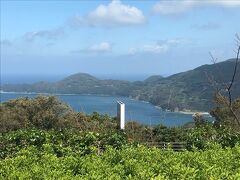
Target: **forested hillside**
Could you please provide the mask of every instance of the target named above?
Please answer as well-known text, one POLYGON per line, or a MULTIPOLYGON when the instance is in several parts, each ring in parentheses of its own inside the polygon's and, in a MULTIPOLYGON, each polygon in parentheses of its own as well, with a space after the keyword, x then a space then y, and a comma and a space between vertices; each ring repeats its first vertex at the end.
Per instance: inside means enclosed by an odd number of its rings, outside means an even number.
MULTIPOLYGON (((69 76, 62 80, 54 83, 42 82, 31 84, 24 84, 12 85, 8 84, 2 85, 1 90, 6 91, 24 92, 55 93, 93 94, 106 95, 113 95, 126 96, 141 100, 148 101, 155 105, 161 106, 162 108, 174 110, 176 108, 182 110, 184 109, 209 111, 213 106, 213 96, 216 89, 220 89, 224 90, 224 83, 228 84, 231 79, 234 67, 234 58, 226 61, 210 65, 204 65, 192 70, 180 73, 164 78, 160 76, 152 76, 143 81, 138 81, 134 82, 115 80, 100 80, 88 74, 80 73, 69 76)), ((233 96, 235 97, 240 96, 240 71, 238 71, 236 75, 236 80, 232 88, 233 96)))

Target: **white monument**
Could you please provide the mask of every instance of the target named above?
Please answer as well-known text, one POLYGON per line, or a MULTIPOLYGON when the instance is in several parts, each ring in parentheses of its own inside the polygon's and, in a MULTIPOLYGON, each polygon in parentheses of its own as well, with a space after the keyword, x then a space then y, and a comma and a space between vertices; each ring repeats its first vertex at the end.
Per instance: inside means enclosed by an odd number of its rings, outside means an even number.
POLYGON ((125 129, 125 104, 123 102, 119 101, 117 101, 117 113, 118 127, 121 129, 125 129))

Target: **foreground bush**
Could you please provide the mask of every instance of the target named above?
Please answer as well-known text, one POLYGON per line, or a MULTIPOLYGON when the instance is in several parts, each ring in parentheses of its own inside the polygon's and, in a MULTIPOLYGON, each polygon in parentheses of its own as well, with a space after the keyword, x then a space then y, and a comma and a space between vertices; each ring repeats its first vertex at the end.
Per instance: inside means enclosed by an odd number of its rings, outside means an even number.
POLYGON ((127 144, 126 134, 122 132, 115 132, 110 131, 106 133, 84 132, 73 129, 64 129, 60 131, 52 130, 47 130, 49 131, 44 130, 34 129, 24 129, 26 130, 21 130, 4 133, 0 134, 0 158, 4 159, 4 158, 13 156, 20 151, 25 148, 32 147, 37 148, 39 152, 43 151, 46 144, 52 147, 53 151, 52 151, 57 157, 61 157, 66 155, 70 151, 80 156, 93 153, 99 153, 104 150, 107 146, 111 146, 118 149, 127 144))
POLYGON ((218 144, 222 146, 223 148, 228 147, 233 147, 238 144, 240 144, 240 132, 233 131, 232 129, 222 128, 217 128, 212 124, 207 124, 201 127, 197 127, 193 128, 188 131, 186 140, 187 144, 187 149, 189 150, 193 150, 191 149, 196 148, 200 150, 211 149, 211 145, 214 144, 218 144))
POLYGON ((14 157, 5 159, 0 162, 0 179, 148 179, 152 178, 157 179, 240 179, 240 145, 232 148, 223 149, 217 146, 210 150, 199 152, 184 152, 178 153, 171 151, 164 151, 153 148, 150 149, 142 146, 134 147, 128 147, 121 149, 108 148, 102 155, 92 154, 80 156, 68 149, 66 155, 62 157, 57 157, 52 146, 48 144, 45 144, 43 150, 39 151, 36 147, 30 147, 23 149, 14 157))
POLYGON ((0 133, 3 132, 16 131, 14 130, 29 128, 34 128, 47 130, 52 129, 59 130, 73 128, 83 131, 87 131, 102 132, 109 129, 113 130, 116 129, 117 124, 115 120, 107 115, 101 115, 95 112, 91 115, 87 115, 81 112, 74 112, 71 107, 64 103, 54 96, 38 96, 33 98, 23 97, 7 101, 7 102, 0 103, 0 133))

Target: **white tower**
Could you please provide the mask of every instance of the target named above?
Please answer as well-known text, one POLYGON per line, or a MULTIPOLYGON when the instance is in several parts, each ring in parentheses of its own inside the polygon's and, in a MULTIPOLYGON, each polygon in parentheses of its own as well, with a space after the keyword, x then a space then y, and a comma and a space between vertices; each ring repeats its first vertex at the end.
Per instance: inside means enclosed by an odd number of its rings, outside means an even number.
POLYGON ((119 101, 117 101, 117 113, 118 127, 121 129, 125 129, 125 104, 123 102, 119 101))

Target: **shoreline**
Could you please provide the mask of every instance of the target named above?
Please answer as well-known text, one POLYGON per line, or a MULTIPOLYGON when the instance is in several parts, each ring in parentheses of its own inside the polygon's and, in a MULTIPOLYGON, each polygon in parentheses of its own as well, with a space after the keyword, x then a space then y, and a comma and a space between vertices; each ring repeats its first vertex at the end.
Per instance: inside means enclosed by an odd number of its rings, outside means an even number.
POLYGON ((193 116, 197 114, 202 115, 210 115, 210 113, 209 112, 195 111, 178 111, 177 113, 185 114, 192 115, 193 115, 193 116))
POLYGON ((190 110, 173 111, 163 109, 161 106, 156 106, 155 104, 155 108, 159 109, 165 112, 178 113, 183 114, 190 115, 194 116, 195 114, 206 115, 206 116, 210 116, 210 113, 205 111, 190 110))

